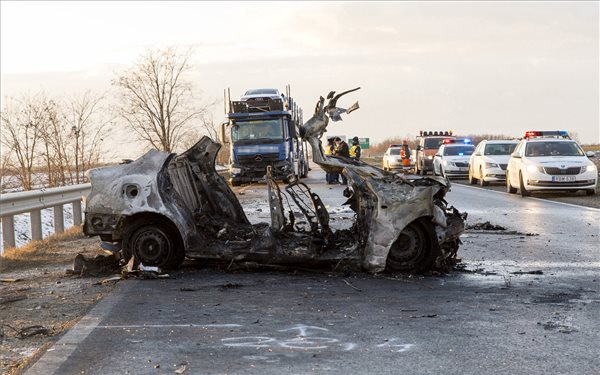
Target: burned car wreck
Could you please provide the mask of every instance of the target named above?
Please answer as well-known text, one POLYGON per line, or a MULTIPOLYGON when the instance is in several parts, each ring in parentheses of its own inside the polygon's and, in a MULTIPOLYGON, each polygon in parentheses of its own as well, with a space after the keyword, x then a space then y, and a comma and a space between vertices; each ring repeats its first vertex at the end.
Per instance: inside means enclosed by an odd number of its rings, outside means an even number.
POLYGON ((145 265, 176 268, 187 258, 236 262, 254 262, 265 264, 314 266, 348 264, 369 272, 396 271, 418 273, 435 270, 448 271, 455 262, 466 215, 447 205, 444 196, 450 185, 444 178, 397 175, 362 162, 324 154, 320 140, 330 120, 339 121, 342 115, 358 108, 356 103, 347 110, 336 106, 338 99, 354 89, 337 95, 333 92, 318 101, 313 115, 299 130, 301 135, 312 147, 313 161, 327 171, 344 173, 350 182, 344 192, 349 206, 356 214, 350 229, 331 230, 329 213, 320 198, 304 183, 294 179, 282 188, 267 170, 268 202, 270 207, 271 223, 250 224, 236 196, 224 179, 215 170, 215 159, 221 145, 205 137, 183 154, 172 154, 153 150, 131 163, 88 171, 92 189, 86 201, 84 233, 90 236, 99 235, 102 240, 120 243, 123 259, 128 260, 132 257, 145 265))

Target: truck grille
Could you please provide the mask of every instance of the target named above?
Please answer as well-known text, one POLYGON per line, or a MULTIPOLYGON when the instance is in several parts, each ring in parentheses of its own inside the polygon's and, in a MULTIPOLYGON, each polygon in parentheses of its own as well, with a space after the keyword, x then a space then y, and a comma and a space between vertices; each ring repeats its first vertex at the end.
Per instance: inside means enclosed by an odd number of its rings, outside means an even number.
POLYGON ((545 172, 546 174, 555 175, 576 175, 580 173, 581 173, 581 167, 571 167, 563 169, 554 167, 544 167, 545 172))
POLYGON ((244 164, 253 164, 268 163, 275 162, 279 160, 279 153, 267 153, 265 154, 242 155, 238 155, 237 159, 238 159, 239 163, 244 164))

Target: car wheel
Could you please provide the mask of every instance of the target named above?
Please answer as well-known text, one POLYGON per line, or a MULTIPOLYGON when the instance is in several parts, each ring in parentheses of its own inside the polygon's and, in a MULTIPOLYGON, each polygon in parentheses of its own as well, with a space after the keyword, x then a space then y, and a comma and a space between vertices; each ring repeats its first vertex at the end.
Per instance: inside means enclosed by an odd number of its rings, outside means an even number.
POLYGON ((474 178, 472 169, 469 166, 468 173, 468 178, 469 184, 473 185, 477 182, 476 178, 474 178))
POLYGON ((402 230, 398 238, 391 247, 386 260, 386 269, 390 271, 409 272, 419 273, 431 270, 435 263, 436 258, 441 255, 441 252, 433 226, 430 221, 418 219, 414 221, 402 230))
POLYGON ((148 266, 157 266, 164 269, 177 268, 184 260, 185 254, 179 234, 173 226, 162 223, 152 223, 148 224, 143 224, 136 229, 132 229, 127 235, 127 249, 141 263, 148 266))
POLYGON ((506 192, 512 194, 516 193, 517 189, 513 187, 512 186, 509 179, 509 175, 507 171, 506 176, 506 192))
POLYGON ((522 174, 520 171, 519 176, 519 191, 521 196, 524 197, 531 195, 532 194, 528 191, 526 189, 524 185, 522 174))
POLYGON ((587 189, 586 191, 586 195, 588 196, 592 196, 596 194, 596 189, 587 189))
POLYGON ((484 177, 482 169, 480 167, 480 175, 479 182, 480 186, 483 186, 481 187, 488 185, 488 184, 484 179, 484 177))

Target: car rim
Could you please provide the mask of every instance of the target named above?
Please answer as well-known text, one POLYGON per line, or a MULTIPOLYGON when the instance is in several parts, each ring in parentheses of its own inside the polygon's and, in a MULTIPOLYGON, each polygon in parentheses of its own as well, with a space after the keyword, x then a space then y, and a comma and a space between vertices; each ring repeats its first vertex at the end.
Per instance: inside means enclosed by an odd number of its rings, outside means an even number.
POLYGON ((155 265, 168 259, 171 253, 172 249, 171 243, 166 233, 159 228, 147 227, 142 229, 134 236, 133 243, 133 251, 137 259, 139 259, 144 265, 155 265))

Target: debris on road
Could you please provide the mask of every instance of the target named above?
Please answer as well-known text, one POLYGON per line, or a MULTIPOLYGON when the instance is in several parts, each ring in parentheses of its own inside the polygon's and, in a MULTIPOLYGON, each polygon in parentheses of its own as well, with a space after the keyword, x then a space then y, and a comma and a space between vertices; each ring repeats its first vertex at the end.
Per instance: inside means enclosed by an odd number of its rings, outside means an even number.
POLYGON ((470 224, 472 225, 467 224, 465 228, 467 230, 487 230, 502 231, 506 230, 506 228, 502 226, 492 224, 488 221, 485 222, 481 223, 470 224))
POLYGON ((524 274, 537 275, 542 275, 544 274, 542 270, 534 270, 530 271, 519 271, 511 272, 511 274, 520 275, 524 274))

